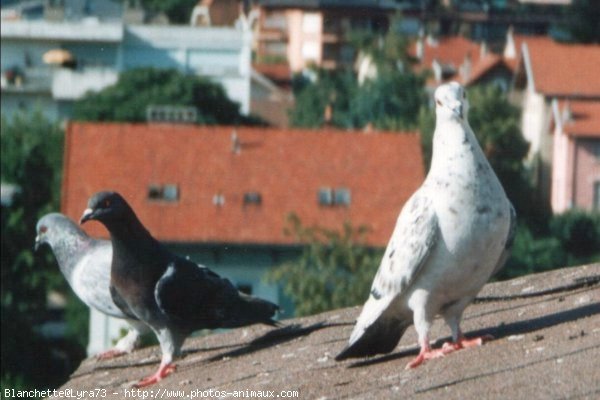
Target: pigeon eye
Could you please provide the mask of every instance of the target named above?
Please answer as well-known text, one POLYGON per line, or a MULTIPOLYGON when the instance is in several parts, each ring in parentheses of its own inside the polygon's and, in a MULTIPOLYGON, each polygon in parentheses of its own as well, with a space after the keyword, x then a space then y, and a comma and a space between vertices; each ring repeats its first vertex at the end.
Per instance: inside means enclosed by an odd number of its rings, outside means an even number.
POLYGON ((110 200, 106 199, 108 200, 104 200, 103 205, 102 203, 103 207, 107 208, 110 207, 111 203, 110 200))
POLYGON ((42 233, 46 233, 48 229, 46 226, 41 226, 39 230, 41 234, 42 233))
POLYGON ((442 105, 441 101, 436 99, 436 103, 438 106, 442 106, 442 105))

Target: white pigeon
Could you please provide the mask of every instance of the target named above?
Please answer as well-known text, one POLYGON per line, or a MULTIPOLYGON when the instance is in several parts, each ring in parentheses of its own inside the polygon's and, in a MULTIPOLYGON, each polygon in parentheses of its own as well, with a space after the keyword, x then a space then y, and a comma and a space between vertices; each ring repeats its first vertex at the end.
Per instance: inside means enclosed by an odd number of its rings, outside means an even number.
POLYGON ((57 260, 60 270, 75 293, 86 305, 110 316, 126 320, 130 326, 128 333, 118 341, 114 348, 99 355, 99 359, 105 359, 131 352, 139 343, 140 335, 149 331, 143 323, 129 318, 115 305, 111 297, 109 288, 110 280, 110 269, 112 258, 112 246, 110 240, 100 240, 89 237, 78 225, 62 214, 58 213, 50 213, 42 217, 37 223, 35 245, 36 250, 43 244, 49 244, 57 260))
POLYGON ((396 346, 407 327, 414 322, 421 352, 406 368, 412 368, 422 364, 425 360, 442 356, 458 349, 482 344, 487 337, 466 339, 459 327, 463 312, 488 280, 505 263, 515 232, 516 214, 499 181, 485 157, 467 120, 468 104, 464 88, 455 81, 438 87, 435 93, 436 119, 431 168, 424 182, 403 207, 373 283, 369 297, 363 308, 350 337, 348 346, 337 356, 336 360, 391 352, 396 346), (439 351, 430 347, 429 333, 432 322, 437 315, 441 315, 452 330, 452 343, 446 343, 439 351))

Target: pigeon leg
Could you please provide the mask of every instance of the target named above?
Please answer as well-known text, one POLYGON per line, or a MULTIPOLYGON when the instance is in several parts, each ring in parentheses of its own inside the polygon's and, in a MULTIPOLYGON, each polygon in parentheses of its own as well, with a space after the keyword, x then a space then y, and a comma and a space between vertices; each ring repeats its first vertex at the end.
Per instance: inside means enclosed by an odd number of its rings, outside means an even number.
POLYGON ((170 373, 175 371, 177 365, 170 363, 162 363, 161 361, 161 365, 156 373, 141 380, 136 384, 135 383, 134 387, 139 388, 145 387, 154 384, 158 382, 163 378, 170 374, 170 373))
POLYGON ((493 340, 495 338, 491 335, 485 335, 469 339, 465 337, 463 333, 459 331, 458 337, 452 342, 445 342, 442 348, 447 354, 454 351, 471 347, 481 346, 485 341, 493 340))
POLYGON ((422 340, 420 340, 420 351, 418 356, 406 365, 405 369, 409 369, 416 368, 427 360, 428 360, 445 356, 447 352, 444 348, 440 349, 432 349, 430 345, 427 336, 422 340))

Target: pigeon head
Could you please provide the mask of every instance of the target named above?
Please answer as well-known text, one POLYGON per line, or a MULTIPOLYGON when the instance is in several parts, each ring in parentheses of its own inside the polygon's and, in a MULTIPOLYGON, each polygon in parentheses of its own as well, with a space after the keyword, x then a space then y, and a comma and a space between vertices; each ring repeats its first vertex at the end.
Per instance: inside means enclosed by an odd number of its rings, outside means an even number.
POLYGON ((438 118, 455 119, 461 121, 466 121, 467 119, 469 104, 466 95, 465 89, 457 82, 452 82, 438 86, 434 95, 436 106, 436 114, 438 118))
POLYGON ((85 235, 84 233, 74 222, 64 215, 59 213, 48 213, 38 220, 36 227, 36 236, 34 249, 37 251, 42 245, 47 244, 52 248, 63 239, 68 236, 76 237, 85 235))
POLYGON ((87 207, 84 211, 80 221, 81 224, 91 220, 96 220, 105 224, 114 221, 122 219, 127 216, 132 212, 131 209, 123 197, 117 192, 104 191, 95 194, 89 199, 87 207))

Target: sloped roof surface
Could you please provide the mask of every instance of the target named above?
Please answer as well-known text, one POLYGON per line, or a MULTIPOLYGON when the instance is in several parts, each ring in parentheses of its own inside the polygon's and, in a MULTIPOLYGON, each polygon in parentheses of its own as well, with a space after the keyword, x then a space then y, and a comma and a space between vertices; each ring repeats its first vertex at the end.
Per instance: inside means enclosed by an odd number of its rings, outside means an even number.
POLYGON ((549 38, 533 37, 520 37, 517 42, 526 44, 531 63, 534 83, 536 91, 552 96, 593 97, 600 98, 600 76, 597 69, 600 64, 600 45, 566 44, 556 42, 549 38))
MULTIPOLYGON (((409 328, 396 349, 390 355, 337 362, 332 359, 346 344, 360 307, 338 310, 305 318, 283 321, 284 327, 278 330, 261 326, 254 326, 187 340, 176 372, 147 390, 146 395, 178 391, 179 398, 210 391, 273 391, 277 396, 283 391, 297 391, 299 399, 378 399, 382 398, 441 399, 597 399, 600 395, 600 292, 600 263, 521 277, 510 281, 488 284, 478 296, 484 300, 466 308, 462 326, 467 336, 490 334, 496 338, 480 347, 462 350, 428 362, 413 370, 404 370, 405 366, 418 352, 414 327, 409 328)), ((154 372, 160 360, 159 348, 155 346, 115 359, 106 361, 86 360, 61 389, 105 389, 112 398, 123 398, 125 392, 139 379, 154 372)), ((433 325, 431 335, 438 346, 448 338, 449 330, 439 318, 433 325)))
MULTIPOLYGON (((589 137, 600 138, 600 101, 569 101, 568 106, 571 111, 572 121, 567 121, 564 125, 564 129, 567 134, 578 137, 589 137)), ((564 101, 561 110, 565 106, 564 101)))
MULTIPOLYGON (((304 224, 338 229, 348 220, 356 227, 366 225, 372 230, 367 239, 370 244, 384 247, 389 238, 401 207, 423 181, 424 171, 419 136, 411 133, 352 133, 340 131, 289 131, 265 128, 204 127, 185 125, 141 124, 70 123, 67 132, 61 211, 77 220, 85 208, 89 197, 99 190, 117 190, 125 196, 142 221, 158 240, 173 242, 236 243, 243 244, 293 244, 295 239, 284 234, 287 216, 294 212, 304 224), (349 189, 351 205, 323 206, 317 202, 320 188, 349 189), (149 200, 148 186, 174 184, 179 188, 179 201, 149 200), (244 194, 253 192, 260 193, 261 204, 244 204, 244 194), (221 195, 224 203, 220 206, 214 204, 215 195, 221 195), (233 135, 237 135, 240 151, 234 151, 233 135)), ((92 235, 107 236, 104 228, 93 222, 88 229, 92 235)))

